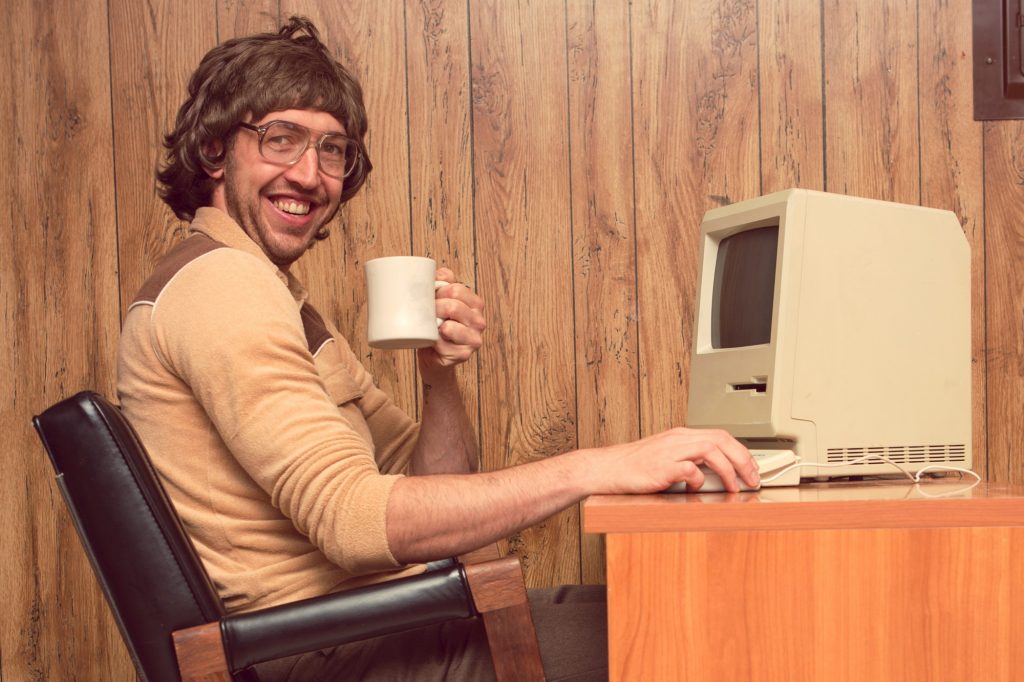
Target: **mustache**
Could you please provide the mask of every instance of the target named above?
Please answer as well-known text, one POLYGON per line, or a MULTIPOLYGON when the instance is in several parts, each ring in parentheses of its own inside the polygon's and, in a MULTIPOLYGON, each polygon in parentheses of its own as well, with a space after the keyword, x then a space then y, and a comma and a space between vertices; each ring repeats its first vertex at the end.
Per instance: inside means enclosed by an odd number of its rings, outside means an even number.
POLYGON ((312 192, 296 186, 291 183, 286 182, 281 184, 269 187, 264 192, 267 196, 280 195, 286 195, 291 198, 303 200, 312 204, 323 205, 327 204, 329 200, 326 192, 322 191, 312 192))

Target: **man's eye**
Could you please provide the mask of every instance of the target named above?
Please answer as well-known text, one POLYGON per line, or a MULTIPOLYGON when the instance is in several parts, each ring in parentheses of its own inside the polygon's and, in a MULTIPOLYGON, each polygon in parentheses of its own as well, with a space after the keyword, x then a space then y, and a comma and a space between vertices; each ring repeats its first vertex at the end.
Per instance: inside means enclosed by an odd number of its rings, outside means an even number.
POLYGON ((321 146, 321 153, 328 156, 338 158, 342 158, 345 156, 347 145, 329 140, 326 140, 321 146))
POLYGON ((266 137, 264 140, 264 144, 269 145, 275 149, 287 149, 295 147, 298 143, 297 137, 293 135, 283 134, 274 134, 276 135, 266 137))

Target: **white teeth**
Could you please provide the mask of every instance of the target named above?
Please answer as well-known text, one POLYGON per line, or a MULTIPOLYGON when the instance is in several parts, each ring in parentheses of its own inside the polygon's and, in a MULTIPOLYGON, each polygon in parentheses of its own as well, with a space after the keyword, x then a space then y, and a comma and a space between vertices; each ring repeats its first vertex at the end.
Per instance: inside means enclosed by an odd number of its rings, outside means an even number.
POLYGON ((296 215, 305 215, 309 213, 310 205, 304 202, 288 201, 282 201, 278 200, 273 202, 273 205, 280 210, 284 212, 296 215))

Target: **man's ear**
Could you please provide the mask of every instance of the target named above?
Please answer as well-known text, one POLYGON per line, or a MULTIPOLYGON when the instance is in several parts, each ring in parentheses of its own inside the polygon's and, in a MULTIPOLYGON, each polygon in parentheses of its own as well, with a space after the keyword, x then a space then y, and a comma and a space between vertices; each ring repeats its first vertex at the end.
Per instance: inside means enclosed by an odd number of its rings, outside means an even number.
MULTIPOLYGON (((221 139, 211 140, 204 144, 203 149, 203 155, 204 159, 223 159, 224 153, 224 144, 222 140, 221 139)), ((223 163, 218 166, 213 166, 203 163, 203 167, 206 173, 212 178, 219 181, 224 176, 224 170, 223 163)))

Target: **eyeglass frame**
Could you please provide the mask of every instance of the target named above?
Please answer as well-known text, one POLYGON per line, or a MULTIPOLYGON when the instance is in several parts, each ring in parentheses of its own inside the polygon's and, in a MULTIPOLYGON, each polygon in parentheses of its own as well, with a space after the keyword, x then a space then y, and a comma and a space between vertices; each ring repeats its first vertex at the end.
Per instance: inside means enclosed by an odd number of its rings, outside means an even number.
POLYGON ((321 134, 314 146, 317 154, 318 169, 330 177, 343 181, 355 175, 357 166, 366 163, 366 156, 362 144, 358 139, 350 137, 339 132, 329 132, 314 130, 304 125, 281 119, 274 119, 259 126, 245 122, 239 122, 237 126, 258 133, 258 151, 261 157, 273 165, 292 166, 296 164, 309 149, 314 132, 321 134), (282 162, 271 159, 264 154, 263 149, 264 138, 269 128, 276 124, 285 124, 294 128, 304 130, 307 134, 306 143, 291 162, 282 162), (327 138, 332 136, 341 138, 354 145, 356 157, 350 170, 342 175, 336 176, 325 170, 321 161, 320 153, 322 144, 327 138))

